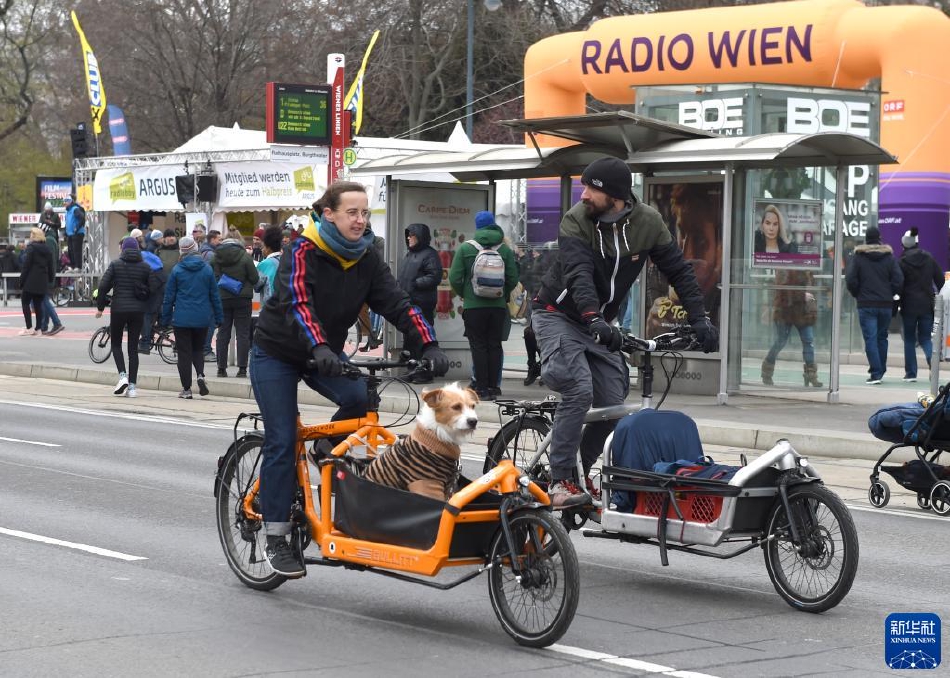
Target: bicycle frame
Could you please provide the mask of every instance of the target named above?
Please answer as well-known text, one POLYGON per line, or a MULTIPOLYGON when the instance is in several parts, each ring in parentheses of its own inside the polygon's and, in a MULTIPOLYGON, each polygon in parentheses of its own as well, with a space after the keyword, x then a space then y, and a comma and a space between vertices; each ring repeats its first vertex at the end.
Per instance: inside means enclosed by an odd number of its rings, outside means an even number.
MULTIPOLYGON (((534 506, 546 506, 551 504, 547 494, 524 476, 511 462, 506 460, 454 494, 446 503, 441 515, 436 542, 428 549, 418 549, 348 537, 335 528, 332 518, 331 491, 320 491, 319 514, 312 497, 306 447, 308 441, 349 434, 345 439, 333 448, 331 458, 319 461, 321 488, 331 488, 336 470, 335 460, 343 459, 355 446, 365 445, 373 451, 381 443, 393 444, 397 436, 379 424, 377 412, 368 412, 364 417, 309 426, 303 425, 298 415, 298 427, 296 472, 298 485, 303 491, 303 512, 309 524, 311 536, 321 550, 322 558, 305 561, 314 564, 330 564, 326 561, 343 561, 371 568, 382 568, 433 577, 445 566, 485 565, 483 557, 450 558, 449 553, 455 526, 461 523, 499 523, 506 505, 498 509, 462 511, 468 504, 492 489, 509 495, 525 489, 532 497, 534 506)), ((244 499, 244 513, 253 520, 262 520, 262 516, 253 511, 252 506, 259 489, 259 478, 244 499)))

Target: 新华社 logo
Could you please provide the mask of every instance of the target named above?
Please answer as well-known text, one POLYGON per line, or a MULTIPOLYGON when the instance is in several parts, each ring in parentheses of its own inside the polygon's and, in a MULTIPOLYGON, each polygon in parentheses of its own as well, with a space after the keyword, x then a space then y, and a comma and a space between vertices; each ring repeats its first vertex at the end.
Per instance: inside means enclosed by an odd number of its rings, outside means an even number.
POLYGON ((931 613, 891 613, 885 620, 885 661, 890 669, 937 669, 941 660, 941 621, 938 615, 931 613))

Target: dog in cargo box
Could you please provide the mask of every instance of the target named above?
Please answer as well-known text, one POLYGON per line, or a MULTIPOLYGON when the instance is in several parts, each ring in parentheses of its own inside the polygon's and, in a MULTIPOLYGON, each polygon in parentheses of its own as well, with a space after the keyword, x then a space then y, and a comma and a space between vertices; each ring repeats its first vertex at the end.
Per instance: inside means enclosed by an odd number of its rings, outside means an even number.
POLYGON ((478 424, 478 418, 475 407, 479 399, 473 390, 459 387, 456 382, 438 389, 423 391, 421 395, 422 402, 414 430, 407 436, 401 436, 395 444, 370 463, 365 474, 366 479, 382 484, 444 501, 453 493, 458 473, 461 443, 473 434, 478 424))

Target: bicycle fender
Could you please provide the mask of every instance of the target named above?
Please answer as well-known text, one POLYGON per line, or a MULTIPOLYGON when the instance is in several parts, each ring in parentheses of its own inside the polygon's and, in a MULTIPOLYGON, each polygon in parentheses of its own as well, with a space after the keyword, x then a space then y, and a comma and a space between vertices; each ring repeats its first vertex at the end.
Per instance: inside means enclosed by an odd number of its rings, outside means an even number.
POLYGON ((263 434, 258 432, 250 432, 232 442, 225 454, 218 457, 213 489, 213 497, 218 498, 221 482, 221 473, 229 458, 234 455, 239 444, 249 439, 259 439, 263 442, 263 434))

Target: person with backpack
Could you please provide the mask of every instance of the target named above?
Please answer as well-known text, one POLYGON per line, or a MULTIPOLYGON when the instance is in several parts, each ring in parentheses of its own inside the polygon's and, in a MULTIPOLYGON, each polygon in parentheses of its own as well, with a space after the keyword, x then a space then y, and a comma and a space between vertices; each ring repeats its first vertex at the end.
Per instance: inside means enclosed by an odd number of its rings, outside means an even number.
POLYGON ((71 268, 77 270, 82 268, 82 251, 85 234, 86 214, 84 208, 76 202, 74 196, 70 195, 64 199, 65 210, 65 232, 71 268))
POLYGON ((217 377, 228 377, 227 367, 232 328, 236 338, 236 361, 238 368, 236 378, 246 378, 250 347, 252 305, 253 293, 259 282, 259 274, 250 255, 246 250, 243 239, 239 231, 231 230, 229 236, 216 250, 210 261, 219 289, 224 316, 217 333, 217 377))
POLYGON ((507 302, 510 294, 518 282, 518 268, 512 249, 504 242, 504 232, 495 222, 495 216, 489 211, 479 211, 475 218, 476 233, 473 238, 461 244, 456 250, 449 272, 449 282, 455 294, 463 299, 463 322, 472 353, 476 391, 481 400, 493 400, 502 393, 496 381, 504 361, 502 344, 508 315, 507 302))

